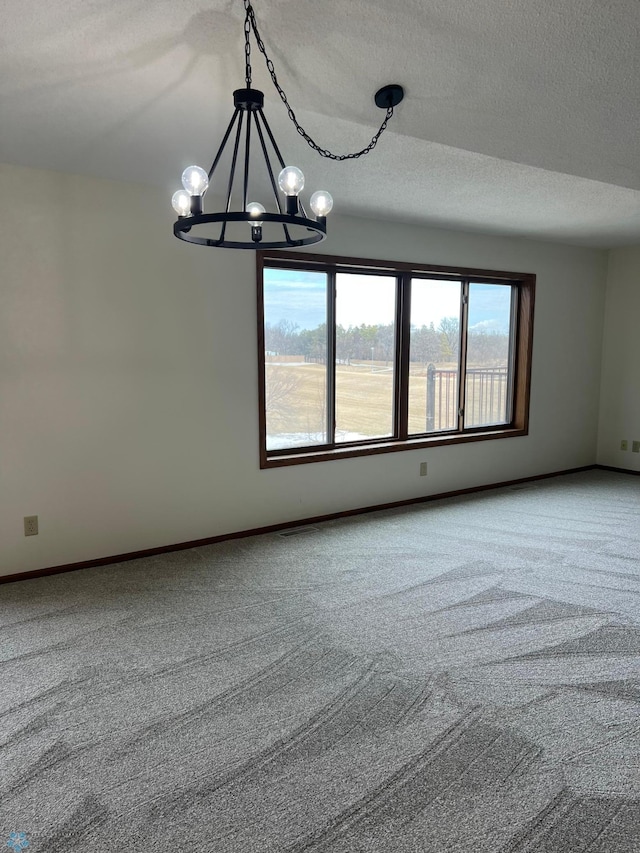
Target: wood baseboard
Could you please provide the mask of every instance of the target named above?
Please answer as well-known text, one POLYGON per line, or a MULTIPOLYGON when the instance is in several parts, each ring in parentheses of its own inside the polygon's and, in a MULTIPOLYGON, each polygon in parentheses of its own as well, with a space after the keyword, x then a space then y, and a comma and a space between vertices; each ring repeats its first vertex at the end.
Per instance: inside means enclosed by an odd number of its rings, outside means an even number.
POLYGON ((640 476, 640 471, 638 470, 629 469, 612 466, 604 465, 600 465, 598 464, 593 467, 601 470, 613 471, 612 472, 628 474, 638 476, 640 476))
POLYGON ((292 521, 174 544, 104 557, 68 564, 8 575, 0 577, 0 584, 34 579, 46 576, 119 563, 236 539, 265 534, 351 516, 466 495, 494 489, 596 469, 600 469, 632 474, 640 474, 640 472, 614 468, 594 464, 565 470, 461 489, 333 513, 292 521))

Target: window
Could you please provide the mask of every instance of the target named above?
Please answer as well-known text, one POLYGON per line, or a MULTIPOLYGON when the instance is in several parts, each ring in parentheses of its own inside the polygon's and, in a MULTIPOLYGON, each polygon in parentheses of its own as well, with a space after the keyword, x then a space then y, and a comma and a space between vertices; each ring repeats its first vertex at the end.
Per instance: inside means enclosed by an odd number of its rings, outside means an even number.
POLYGON ((261 466, 268 467, 445 444, 527 434, 535 275, 366 261, 317 255, 258 252, 261 466))

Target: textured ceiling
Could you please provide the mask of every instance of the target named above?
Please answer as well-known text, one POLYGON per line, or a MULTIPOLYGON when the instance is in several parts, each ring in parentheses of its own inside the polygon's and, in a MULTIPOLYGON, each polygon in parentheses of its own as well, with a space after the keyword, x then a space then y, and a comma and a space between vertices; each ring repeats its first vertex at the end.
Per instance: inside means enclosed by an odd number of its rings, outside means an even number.
MULTIPOLYGON (((254 47, 254 84, 266 92, 266 111, 286 160, 304 168, 308 187, 330 189, 337 211, 497 233, 518 234, 600 246, 640 243, 640 0, 368 0, 253 0, 259 26, 282 83, 303 126, 324 146, 341 154, 366 146, 383 115, 373 104, 373 92, 385 83, 400 82, 407 94, 374 152, 361 160, 336 163, 320 159, 297 135, 254 47)), ((2 161, 158 185, 173 193, 183 167, 194 161, 208 168, 232 111, 232 90, 243 86, 243 0, 152 0, 4 0, 0 50, 0 157, 2 161)))

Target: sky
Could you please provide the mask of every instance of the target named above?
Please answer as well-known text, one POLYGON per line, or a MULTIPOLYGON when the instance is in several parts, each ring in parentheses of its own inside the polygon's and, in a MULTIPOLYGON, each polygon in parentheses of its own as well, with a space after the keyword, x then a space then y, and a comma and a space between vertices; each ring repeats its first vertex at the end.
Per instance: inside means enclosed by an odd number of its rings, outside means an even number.
MULTIPOLYGON (((265 320, 272 325, 284 319, 297 325, 299 329, 313 329, 326 321, 326 277, 325 273, 267 268, 265 272, 264 294, 265 320)), ((395 277, 348 274, 337 275, 336 321, 345 328, 351 326, 388 324, 394 320, 395 277)), ((459 316, 460 285, 453 281, 415 280, 412 290, 412 324, 418 326, 433 324, 436 328, 443 317, 459 316)), ((510 288, 506 286, 472 284, 470 302, 469 327, 506 333, 508 329, 510 288)))

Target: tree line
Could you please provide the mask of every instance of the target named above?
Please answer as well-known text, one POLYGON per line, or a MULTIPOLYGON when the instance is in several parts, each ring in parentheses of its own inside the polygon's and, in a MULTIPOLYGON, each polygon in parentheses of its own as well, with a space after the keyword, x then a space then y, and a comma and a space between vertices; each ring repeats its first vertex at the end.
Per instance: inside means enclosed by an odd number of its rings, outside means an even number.
MULTIPOLYGON (((392 361, 394 356, 395 336, 395 324, 381 325, 362 325, 355 327, 336 326, 336 357, 339 362, 348 364, 359 361, 392 361)), ((326 357, 327 326, 323 324, 314 329, 300 329, 296 324, 284 319, 274 324, 265 323, 265 352, 271 355, 296 355, 310 361, 324 361, 326 357)), ((410 357, 412 362, 420 362, 424 364, 456 361, 458 357, 460 331, 458 317, 442 318, 437 328, 432 324, 411 328, 410 357)), ((469 346, 474 363, 506 364, 509 340, 508 335, 484 330, 469 330, 469 346)))

